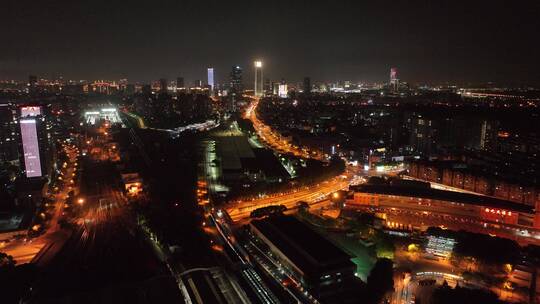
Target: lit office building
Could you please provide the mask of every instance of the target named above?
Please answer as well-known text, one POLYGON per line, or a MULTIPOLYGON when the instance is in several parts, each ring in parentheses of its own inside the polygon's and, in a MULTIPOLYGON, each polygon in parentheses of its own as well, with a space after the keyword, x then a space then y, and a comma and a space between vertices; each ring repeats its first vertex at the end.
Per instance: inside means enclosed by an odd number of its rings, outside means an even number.
POLYGON ((288 96, 288 88, 287 84, 279 84, 278 89, 278 96, 281 98, 287 98, 288 96))
POLYGON ((230 82, 231 92, 239 94, 243 90, 242 83, 242 70, 240 66, 234 66, 232 69, 230 77, 230 82))
POLYGON ((226 94, 230 96, 228 106, 228 111, 232 112, 236 112, 236 102, 239 96, 241 96, 243 90, 242 75, 242 70, 240 66, 233 66, 230 75, 230 91, 226 94))
POLYGON ((16 109, 13 104, 9 103, 0 104, 0 162, 8 162, 17 161, 19 156, 18 152, 17 129, 16 113, 16 109))
POLYGON ((435 256, 446 258, 449 258, 453 251, 456 242, 454 239, 441 237, 439 236, 433 236, 428 236, 428 241, 426 247, 426 252, 435 256))

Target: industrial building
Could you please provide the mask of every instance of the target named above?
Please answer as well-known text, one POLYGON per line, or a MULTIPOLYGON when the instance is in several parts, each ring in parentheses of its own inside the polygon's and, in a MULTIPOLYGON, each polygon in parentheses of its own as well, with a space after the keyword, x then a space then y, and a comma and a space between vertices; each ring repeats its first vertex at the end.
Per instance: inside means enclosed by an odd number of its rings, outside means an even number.
POLYGON ((305 224, 294 217, 288 216, 281 216, 277 217, 270 217, 260 220, 254 220, 249 224, 250 232, 267 245, 272 255, 276 256, 282 265, 292 272, 307 290, 316 297, 320 299, 335 296, 357 281, 355 274, 356 266, 351 260, 350 256, 341 250, 332 243, 311 229, 305 224))

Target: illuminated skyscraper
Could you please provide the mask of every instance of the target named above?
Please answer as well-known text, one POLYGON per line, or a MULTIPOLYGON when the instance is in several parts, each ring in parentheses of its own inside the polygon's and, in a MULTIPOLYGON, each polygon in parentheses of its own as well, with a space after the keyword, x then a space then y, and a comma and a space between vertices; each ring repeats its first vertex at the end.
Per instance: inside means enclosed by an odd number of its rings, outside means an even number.
POLYGON ((254 62, 255 72, 255 79, 254 94, 256 97, 260 97, 264 95, 263 84, 263 65, 262 61, 256 61, 254 62))
POLYGON ((390 84, 391 90, 397 92, 399 88, 399 80, 397 77, 397 68, 391 68, 390 73, 390 84))
POLYGON ((230 83, 231 93, 233 93, 240 94, 243 89, 242 86, 242 70, 240 66, 233 66, 230 77, 230 83))
POLYGON ((228 101, 228 111, 232 112, 236 112, 236 103, 239 95, 240 97, 243 91, 242 74, 242 70, 240 66, 233 66, 230 75, 230 89, 228 93, 230 97, 228 101))
POLYGON ((281 98, 287 98, 288 96, 288 88, 287 84, 280 84, 279 87, 278 96, 281 98))
POLYGON ((210 87, 211 92, 215 91, 214 90, 214 69, 212 68, 208 68, 207 71, 208 84, 210 87))
POLYGON ((20 126, 23 150, 24 161, 24 165, 25 173, 27 178, 38 177, 42 177, 42 171, 40 157, 39 144, 37 128, 37 122, 36 118, 24 118, 20 120, 20 126))
POLYGON ((38 105, 20 106, 18 110, 19 117, 19 121, 20 147, 19 151, 21 168, 24 169, 27 178, 45 177, 51 175, 53 160, 53 135, 48 131, 51 127, 46 117, 46 109, 38 105))

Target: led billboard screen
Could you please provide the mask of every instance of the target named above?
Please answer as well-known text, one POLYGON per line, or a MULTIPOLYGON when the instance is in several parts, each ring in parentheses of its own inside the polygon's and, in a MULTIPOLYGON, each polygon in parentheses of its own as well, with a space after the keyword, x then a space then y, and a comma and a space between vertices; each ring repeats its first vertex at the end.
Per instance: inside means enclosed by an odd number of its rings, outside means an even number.
POLYGON ((25 106, 20 108, 21 113, 21 117, 26 117, 30 116, 32 117, 36 116, 41 115, 41 108, 38 106, 25 106))

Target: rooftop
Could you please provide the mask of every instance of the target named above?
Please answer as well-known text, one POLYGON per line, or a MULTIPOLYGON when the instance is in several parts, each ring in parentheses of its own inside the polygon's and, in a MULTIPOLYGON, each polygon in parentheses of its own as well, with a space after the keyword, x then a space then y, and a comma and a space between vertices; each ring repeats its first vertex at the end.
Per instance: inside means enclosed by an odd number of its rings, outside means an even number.
POLYGON ((217 148, 219 157, 221 158, 222 166, 223 170, 238 170, 242 168, 241 158, 256 158, 249 143, 245 136, 224 136, 218 138, 218 143, 217 148))
POLYGON ((282 216, 278 217, 270 217, 260 220, 255 220, 250 223, 258 230, 293 263, 304 272, 308 274, 317 274, 331 269, 335 267, 341 267, 350 265, 354 267, 350 260, 350 256, 341 250, 332 243, 314 231, 294 217, 288 216, 282 216))
POLYGON ((389 195, 414 197, 447 201, 480 206, 499 208, 517 212, 532 213, 534 212, 534 208, 530 206, 509 201, 487 196, 443 190, 428 188, 412 187, 394 186, 381 184, 373 185, 365 184, 363 185, 351 186, 351 190, 358 192, 389 195))

